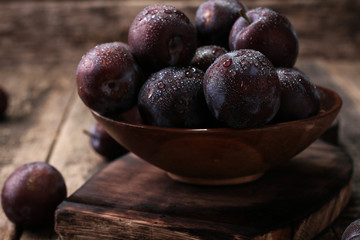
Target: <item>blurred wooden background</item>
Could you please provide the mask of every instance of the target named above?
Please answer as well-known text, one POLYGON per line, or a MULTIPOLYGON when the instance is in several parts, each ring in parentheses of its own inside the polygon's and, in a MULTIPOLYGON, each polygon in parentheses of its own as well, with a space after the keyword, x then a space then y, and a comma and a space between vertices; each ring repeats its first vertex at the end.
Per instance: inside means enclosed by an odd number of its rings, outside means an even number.
MULTIPOLYGON (((88 112, 76 97, 74 80, 77 64, 84 53, 97 44, 112 41, 127 41, 127 30, 133 18, 147 5, 161 2, 175 6, 184 11, 193 22, 196 9, 203 1, 197 0, 170 1, 152 0, 70 0, 66 1, 56 0, 0 0, 0 84, 10 93, 10 104, 6 121, 0 122, 0 187, 14 169, 25 162, 38 161, 46 161, 56 166, 63 174, 67 182, 69 194, 73 192, 107 163, 89 149, 87 139, 79 128, 88 128, 93 121, 88 112), (68 152, 64 151, 64 147, 70 147, 68 152)), ((360 126, 348 126, 347 122, 358 122, 360 114, 360 99, 356 92, 360 92, 360 0, 243 0, 244 4, 251 8, 260 6, 269 7, 281 13, 289 18, 297 32, 300 44, 299 66, 312 77, 322 84, 339 90, 344 99, 345 106, 342 112, 345 120, 343 125, 344 141, 350 154, 355 160, 355 168, 360 170, 360 126), (349 89, 354 91, 347 95, 349 89)), ((360 185, 360 181, 356 181, 354 197, 349 208, 338 223, 322 235, 322 239, 332 239, 327 236, 339 236, 350 221, 360 217, 360 191, 356 190, 360 185)), ((43 239, 56 238, 51 231, 39 232, 15 231, 14 226, 8 222, 0 208, 0 238, 9 239, 43 239)))
MULTIPOLYGON (((127 30, 132 20, 142 8, 155 2, 163 2, 181 8, 193 22, 196 9, 202 1, 196 0, 181 1, 125 0, 85 0, 63 1, 51 0, 47 1, 41 0, 1 0, 0 5, 0 62, 2 67, 24 61, 39 62, 46 61, 51 62, 78 61, 80 56, 88 49, 98 43, 118 40, 127 41, 127 30)), ((358 58, 359 54, 360 30, 360 0, 329 0, 325 1, 317 0, 251 0, 242 2, 250 8, 261 6, 270 7, 288 17, 295 27, 300 40, 300 56, 320 56, 328 58, 346 58, 351 59, 358 58)))

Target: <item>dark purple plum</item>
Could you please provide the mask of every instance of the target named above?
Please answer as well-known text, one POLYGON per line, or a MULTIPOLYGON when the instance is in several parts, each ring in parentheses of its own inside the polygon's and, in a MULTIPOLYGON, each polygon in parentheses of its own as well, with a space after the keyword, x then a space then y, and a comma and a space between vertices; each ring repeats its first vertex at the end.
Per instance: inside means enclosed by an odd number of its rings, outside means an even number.
POLYGON ((78 65, 76 75, 78 94, 86 106, 95 111, 101 114, 118 114, 126 111, 135 105, 137 101, 137 95, 140 88, 144 81, 144 76, 140 68, 133 57, 127 44, 120 42, 112 42, 100 44, 91 49, 83 56, 78 65))
POLYGON ((111 137, 106 130, 98 123, 94 123, 89 132, 90 138, 90 143, 93 149, 99 154, 109 160, 113 160, 119 157, 128 152, 129 151, 111 137))
POLYGON ((170 66, 183 66, 188 65, 197 47, 196 30, 195 26, 190 21, 188 17, 181 11, 172 6, 159 4, 158 4, 145 7, 137 16, 131 24, 128 35, 128 41, 131 51, 143 69, 148 73, 155 72, 163 68, 170 66))
POLYGON ((198 8, 196 12, 195 20, 196 30, 197 28, 198 39, 201 45, 218 45, 223 47, 229 50, 228 44, 228 40, 230 31, 233 24, 238 18, 240 15, 239 13, 240 9, 246 10, 247 9, 242 3, 237 0, 211 0, 202 3, 198 8))
POLYGON ((298 40, 297 35, 292 25, 288 19, 277 12, 268 8, 261 7, 250 10, 236 21, 232 27, 229 38, 229 44, 230 50, 247 49, 253 49, 261 52, 272 62, 275 67, 293 67, 296 61, 298 53, 298 40))
POLYGON ((151 76, 145 83, 139 93, 138 108, 142 118, 145 124, 165 127, 188 128, 198 128, 205 127, 213 119, 206 105, 203 92, 203 84, 202 86, 204 72, 193 67, 169 67, 152 74, 151 76))
POLYGON ((208 107, 217 120, 224 123, 228 126, 234 128, 246 128, 262 126, 271 121, 277 112, 280 106, 280 87, 278 77, 275 69, 271 63, 264 55, 257 51, 249 49, 244 49, 231 52, 225 54, 216 59, 214 63, 209 67, 204 76, 204 93, 208 107))
POLYGON ((4 212, 9 219, 16 224, 27 227, 45 225, 53 222, 56 207, 66 198, 67 192, 64 180, 60 172, 48 163, 42 162, 34 162, 25 164, 16 169, 8 178, 4 184, 1 197, 2 205, 4 212))
POLYGON ((8 107, 8 93, 5 91, 6 90, 0 87, 0 118, 2 118, 5 114, 6 111, 8 107))
POLYGON ((355 240, 360 239, 360 219, 357 219, 349 224, 346 228, 342 235, 342 236, 341 240, 355 240))
POLYGON ((320 96, 315 85, 304 73, 296 69, 292 68, 277 68, 276 70, 280 82, 281 96, 281 101, 280 108, 276 116, 274 121, 279 122, 289 121, 294 120, 301 119, 312 116, 318 113, 320 108, 320 96))
POLYGON ((215 45, 207 45, 205 46, 198 47, 190 64, 191 66, 196 67, 205 72, 210 65, 214 62, 216 58, 228 52, 225 48, 215 45))

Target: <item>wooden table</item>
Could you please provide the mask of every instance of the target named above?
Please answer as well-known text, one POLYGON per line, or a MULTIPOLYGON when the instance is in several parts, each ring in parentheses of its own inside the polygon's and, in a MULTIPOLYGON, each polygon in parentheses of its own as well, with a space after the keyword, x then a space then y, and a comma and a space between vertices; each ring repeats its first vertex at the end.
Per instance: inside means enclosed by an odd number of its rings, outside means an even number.
MULTIPOLYGON (((66 181, 69 196, 108 163, 91 149, 88 137, 83 131, 88 130, 95 121, 79 99, 76 92, 74 77, 77 64, 83 54, 97 43, 119 40, 126 41, 127 29, 131 21, 142 8, 155 2, 150 0, 136 1, 102 1, 98 0, 78 1, 15 1, 0 1, 0 85, 6 89, 11 97, 6 119, 0 122, 0 182, 1 186, 12 171, 22 164, 35 161, 49 162, 62 173, 66 181)), ((316 83, 334 90, 340 94, 344 103, 338 121, 340 125, 340 144, 354 161, 354 177, 353 194, 349 204, 335 222, 316 238, 321 239, 340 239, 343 231, 349 223, 360 217, 360 106, 360 76, 359 19, 360 11, 359 1, 325 1, 315 0, 303 2, 294 0, 289 2, 257 0, 244 2, 250 8, 257 6, 267 6, 275 9, 287 16, 293 23, 300 39, 300 53, 296 66, 303 71, 316 83)), ((1 207, 0 212, 0 234, 3 239, 57 239, 58 237, 52 229, 25 230, 14 226, 5 216, 1 207)), ((203 1, 162 1, 180 8, 193 20, 197 6, 203 1)))

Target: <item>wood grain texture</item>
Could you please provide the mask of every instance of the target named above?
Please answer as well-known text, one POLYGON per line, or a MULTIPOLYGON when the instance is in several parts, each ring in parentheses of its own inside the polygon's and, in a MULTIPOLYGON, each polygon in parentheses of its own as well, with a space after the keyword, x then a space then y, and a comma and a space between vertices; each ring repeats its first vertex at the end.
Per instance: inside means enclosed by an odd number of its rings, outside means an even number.
POLYGON ((292 160, 270 171, 258 180, 251 183, 233 186, 209 187, 181 184, 172 180, 162 171, 144 162, 131 154, 119 159, 101 171, 64 202, 60 205, 56 215, 56 231, 65 239, 75 238, 132 239, 267 239, 310 239, 328 226, 340 213, 349 201, 352 190, 352 162, 339 148, 318 141, 292 160))
POLYGON ((66 120, 63 125, 61 133, 58 136, 57 143, 52 152, 49 162, 58 169, 60 169, 63 176, 67 181, 67 187, 69 196, 83 184, 88 179, 100 169, 106 165, 107 161, 93 151, 90 144, 90 140, 89 136, 83 130, 90 130, 91 126, 95 123, 94 119, 90 116, 90 113, 81 101, 77 95, 76 95, 73 103, 66 120))
MULTIPOLYGON (((127 41, 127 32, 132 20, 147 5, 160 2, 176 6, 189 16, 190 20, 194 22, 196 9, 203 1, 198 0, 192 1, 188 0, 182 1, 155 1, 151 0, 145 1, 119 0, 101 1, 97 0, 79 1, 0 1, 0 32, 2 49, 0 56, 6 56, 6 60, 0 60, 3 64, 11 64, 26 60, 27 61, 69 61, 80 58, 83 53, 98 43, 120 40, 127 41)), ((254 1, 242 1, 250 8, 261 6, 273 8, 289 18, 296 30, 300 40, 300 56, 322 56, 335 59, 341 58, 356 59, 360 53, 358 48, 360 27, 358 23, 360 19, 359 13, 360 5, 359 0, 325 1, 316 0, 302 1, 296 0, 286 1, 282 0, 275 1, 258 0, 254 1)))
MULTIPOLYGON (((48 158, 63 120, 63 112, 67 110, 71 94, 69 87, 73 84, 62 76, 60 77, 55 68, 47 69, 42 65, 30 64, 12 68, 8 68, 1 71, 1 85, 9 92, 10 98, 10 105, 7 114, 7 118, 0 123, 0 184, 2 185, 13 170, 23 164, 34 161, 48 161, 48 158)), ((7 220, 1 208, 0 213, 0 232, 5 235, 3 239, 10 239, 17 235, 14 231, 15 229, 7 220)), ((63 71, 64 75, 67 72, 63 71)))
POLYGON ((305 60, 305 59, 297 63, 297 67, 303 71, 315 82, 321 85, 337 91, 342 98, 343 102, 343 107, 340 113, 337 121, 339 125, 339 136, 341 145, 352 158, 354 162, 354 179, 353 194, 348 207, 343 212, 340 219, 335 221, 336 224, 332 225, 328 230, 318 237, 318 239, 340 239, 343 232, 349 223, 360 217, 360 191, 359 172, 360 166, 359 137, 360 127, 358 123, 360 114, 359 101, 360 82, 359 71, 360 61, 330 61, 322 59, 305 60))

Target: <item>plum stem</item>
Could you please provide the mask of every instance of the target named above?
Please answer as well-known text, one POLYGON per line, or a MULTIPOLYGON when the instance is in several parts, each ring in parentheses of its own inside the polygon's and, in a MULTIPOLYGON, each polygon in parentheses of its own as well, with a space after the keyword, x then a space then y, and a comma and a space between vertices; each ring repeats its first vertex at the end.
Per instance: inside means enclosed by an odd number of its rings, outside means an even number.
POLYGON ((241 16, 242 17, 246 20, 249 25, 252 23, 246 14, 245 10, 242 8, 239 10, 239 13, 241 16))
POLYGON ((99 136, 96 135, 87 130, 83 129, 83 133, 90 137, 92 137, 98 139, 99 139, 99 136))

